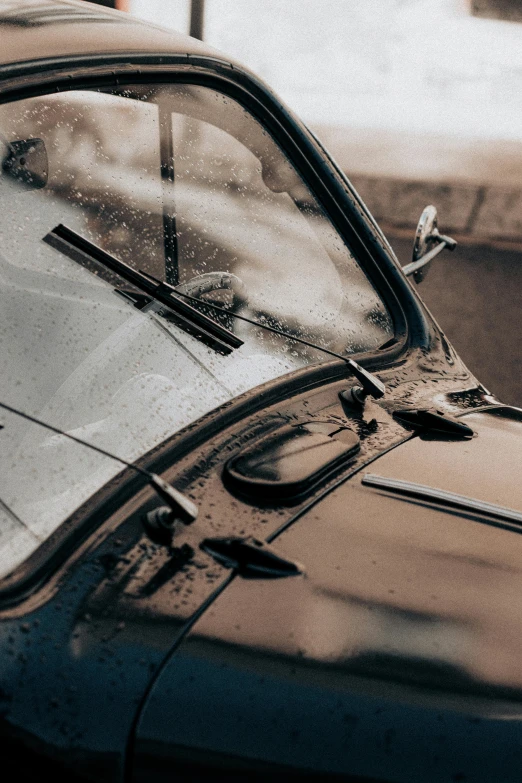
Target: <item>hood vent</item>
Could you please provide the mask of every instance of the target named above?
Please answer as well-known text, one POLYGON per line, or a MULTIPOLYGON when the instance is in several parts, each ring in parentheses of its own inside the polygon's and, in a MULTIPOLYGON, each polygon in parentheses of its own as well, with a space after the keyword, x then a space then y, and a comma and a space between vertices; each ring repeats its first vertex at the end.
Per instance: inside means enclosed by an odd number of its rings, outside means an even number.
POLYGON ((433 436, 456 438, 471 438, 474 434, 473 430, 466 424, 447 414, 440 410, 432 409, 407 409, 394 411, 393 416, 397 420, 402 424, 421 431, 421 433, 428 433, 433 436))
POLYGON ((295 563, 280 556, 264 543, 252 537, 225 537, 223 538, 207 538, 200 544, 200 548, 215 559, 220 565, 237 570, 242 577, 253 579, 272 579, 299 575, 303 573, 302 568, 295 563))

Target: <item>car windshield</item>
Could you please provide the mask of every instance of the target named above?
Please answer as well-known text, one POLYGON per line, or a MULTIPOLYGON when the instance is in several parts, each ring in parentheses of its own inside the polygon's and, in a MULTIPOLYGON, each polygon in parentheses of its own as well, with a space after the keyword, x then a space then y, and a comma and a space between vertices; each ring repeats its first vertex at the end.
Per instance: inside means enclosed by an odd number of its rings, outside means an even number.
MULTIPOLYGON (((190 84, 150 84, 107 89, 71 91, 0 105, 0 400, 131 461, 215 407, 256 386, 307 365, 328 360, 329 356, 231 317, 202 309, 243 341, 225 356, 188 331, 126 281, 102 266, 66 254, 47 240, 51 231, 61 223, 137 271, 143 271, 199 299, 264 322, 345 355, 378 348, 393 335, 391 319, 372 285, 289 159, 263 125, 235 100, 209 87, 190 84)), ((1 415, 0 488, 0 577, 10 572, 55 531, 67 517, 122 469, 122 465, 6 412, 1 415)))

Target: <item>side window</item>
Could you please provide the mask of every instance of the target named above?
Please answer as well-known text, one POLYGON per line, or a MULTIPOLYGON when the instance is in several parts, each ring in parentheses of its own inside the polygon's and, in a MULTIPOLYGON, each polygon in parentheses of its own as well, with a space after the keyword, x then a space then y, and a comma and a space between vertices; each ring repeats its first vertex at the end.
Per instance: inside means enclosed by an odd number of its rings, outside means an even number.
POLYGON ((256 120, 233 100, 205 88, 195 86, 184 89, 179 101, 184 111, 176 111, 171 114, 178 265, 180 283, 209 273, 228 272, 238 277, 245 290, 250 313, 294 334, 326 345, 333 350, 349 353, 378 347, 392 335, 391 321, 382 303, 354 258, 301 178, 276 144, 256 120))
MULTIPOLYGON (((103 92, 76 91, 22 101, 16 114, 0 106, 0 139, 5 144, 40 139, 45 146, 48 166, 45 188, 25 188, 5 175, 0 178, 2 200, 6 205, 1 223, 10 229, 1 233, 4 251, 12 264, 73 279, 82 279, 82 270, 60 258, 41 240, 53 227, 62 222, 128 264, 174 284, 182 283, 187 293, 225 303, 231 290, 205 291, 220 282, 216 274, 227 272, 236 284, 236 302, 254 318, 262 318, 281 329, 344 354, 374 349, 387 342, 393 331, 390 316, 360 266, 292 164, 262 125, 236 101, 210 88, 194 85, 146 85, 103 92), (205 275, 203 282, 193 279, 205 275)), ((321 359, 295 348, 302 364, 321 359)), ((260 334, 249 332, 246 336, 258 349, 260 334)), ((273 339, 272 349, 278 353, 282 346, 273 339)))

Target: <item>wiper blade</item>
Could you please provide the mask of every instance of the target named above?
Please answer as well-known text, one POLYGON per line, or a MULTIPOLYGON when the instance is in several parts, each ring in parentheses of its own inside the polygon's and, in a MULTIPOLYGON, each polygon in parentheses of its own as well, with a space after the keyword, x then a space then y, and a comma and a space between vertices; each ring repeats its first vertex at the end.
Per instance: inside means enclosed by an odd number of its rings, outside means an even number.
MULTIPOLYGON (((199 299, 179 291, 168 283, 160 281, 147 273, 139 272, 109 254, 61 223, 44 237, 44 241, 76 261, 97 261, 129 282, 144 293, 169 308, 173 314, 172 318, 178 319, 179 326, 191 334, 197 329, 196 335, 209 346, 222 353, 227 354, 244 344, 242 340, 188 303, 193 302, 197 305, 204 304, 205 308, 255 326, 344 361, 361 384, 361 403, 366 395, 381 398, 385 392, 385 385, 375 376, 352 359, 270 325, 206 301, 202 303, 199 299), (195 327, 196 322, 203 326, 195 327)), ((124 291, 119 291, 125 296, 136 303, 136 297, 124 291)))
POLYGON ((216 351, 223 354, 230 354, 233 350, 242 346, 243 341, 227 329, 182 299, 174 287, 145 273, 138 271, 116 258, 63 224, 59 224, 43 238, 45 242, 77 262, 97 262, 130 283, 146 295, 170 310, 169 316, 180 328, 197 338, 216 351))

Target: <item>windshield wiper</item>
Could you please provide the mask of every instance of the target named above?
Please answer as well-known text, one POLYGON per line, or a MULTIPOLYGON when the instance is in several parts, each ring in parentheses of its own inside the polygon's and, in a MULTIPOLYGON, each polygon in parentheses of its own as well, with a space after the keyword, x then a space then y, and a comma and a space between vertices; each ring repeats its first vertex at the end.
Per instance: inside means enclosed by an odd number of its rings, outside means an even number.
POLYGON ((243 341, 227 329, 183 300, 173 285, 160 281, 148 274, 138 271, 116 258, 63 224, 59 224, 43 238, 45 242, 73 260, 82 264, 94 261, 115 273, 149 297, 169 309, 169 319, 173 321, 182 329, 218 352, 226 355, 243 345, 243 341))
MULTIPOLYGON (((205 301, 204 306, 212 311, 225 314, 233 318, 250 324, 308 347, 322 352, 328 355, 341 360, 348 366, 361 385, 360 387, 354 387, 340 394, 343 399, 351 404, 364 406, 365 398, 369 396, 378 399, 385 395, 386 388, 383 382, 352 359, 326 348, 270 325, 224 308, 218 305, 205 301)), ((196 303, 202 303, 199 299, 179 291, 179 296, 196 303)))
POLYGON ((45 429, 86 447, 102 455, 118 462, 145 477, 156 492, 167 505, 170 513, 167 518, 163 517, 162 524, 172 532, 173 524, 178 520, 187 526, 195 521, 198 515, 198 507, 188 498, 159 476, 102 448, 82 439, 12 406, 0 401, 0 407, 20 417, 45 429))
MULTIPOLYGON (((96 261, 132 284, 146 295, 169 308, 181 328, 196 336, 219 352, 227 354, 244 343, 231 332, 183 300, 187 300, 207 309, 250 324, 341 360, 346 363, 361 385, 343 393, 343 399, 350 399, 355 405, 364 405, 364 400, 368 395, 377 399, 385 395, 385 385, 374 375, 366 370, 353 360, 343 355, 272 326, 206 301, 201 300, 178 290, 172 285, 158 280, 148 273, 139 272, 109 254, 64 225, 60 224, 44 237, 43 240, 77 262, 96 261)), ((121 293, 132 300, 135 296, 123 291, 121 293)))

